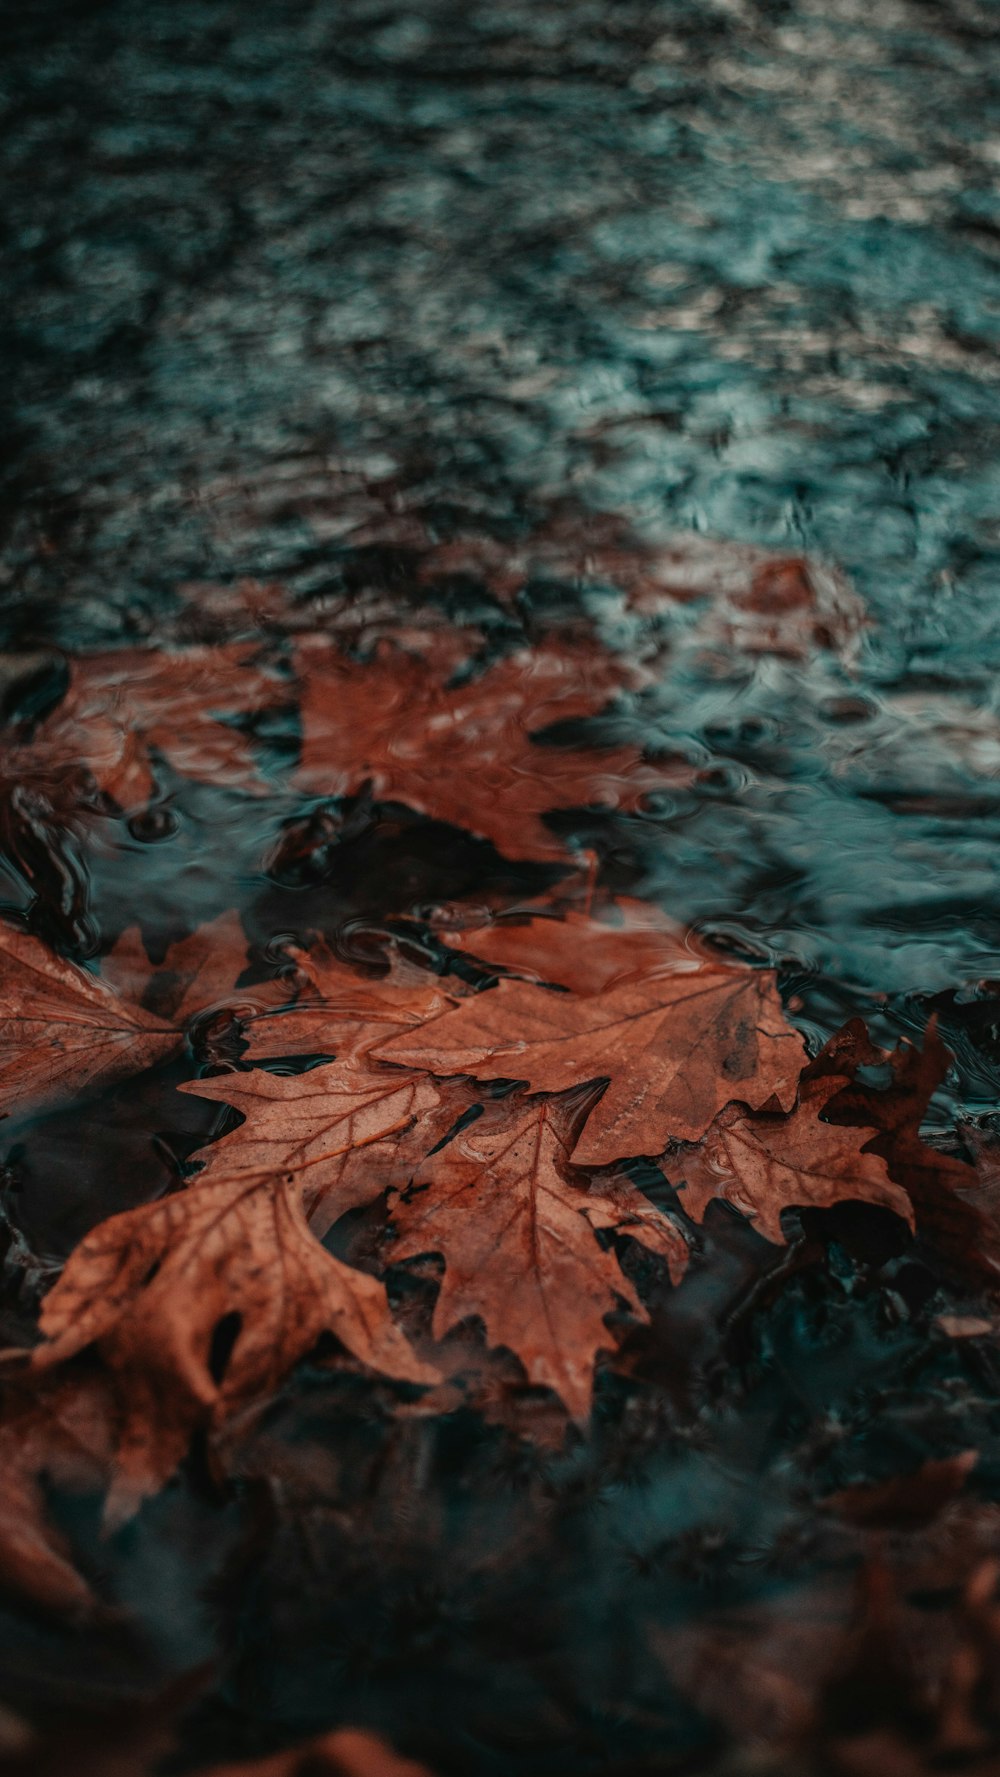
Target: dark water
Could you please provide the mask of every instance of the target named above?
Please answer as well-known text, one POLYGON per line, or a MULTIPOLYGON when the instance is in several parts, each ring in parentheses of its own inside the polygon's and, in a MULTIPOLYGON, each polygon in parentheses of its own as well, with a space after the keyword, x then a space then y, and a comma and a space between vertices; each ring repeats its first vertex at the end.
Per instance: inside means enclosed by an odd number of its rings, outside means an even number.
MULTIPOLYGON (((648 652, 657 624, 629 609, 608 558, 582 575, 560 572, 540 538, 624 521, 639 548, 685 533, 724 566, 744 544, 811 558, 852 585, 872 620, 853 649, 706 658, 677 614, 657 684, 620 720, 628 734, 681 753, 699 770, 693 788, 596 832, 606 879, 774 966, 816 1041, 859 1011, 882 1038, 919 1032, 934 1009, 957 1061, 930 1124, 949 1143, 960 1119, 992 1117, 1000 1063, 999 360, 1000 321, 1000 79, 995 6, 969 0, 802 3, 432 5, 37 4, 3 20, 4 387, 0 634, 15 687, 27 652, 51 675, 59 652, 190 639, 212 627, 189 589, 277 581, 311 618, 369 595, 404 613, 429 543, 472 534, 538 558, 513 606, 472 573, 423 589, 455 620, 479 621, 496 652, 579 609, 626 655, 648 652)), ((183 1741, 187 1758, 263 1750, 345 1719, 374 1724, 448 1774, 714 1769, 726 1736, 673 1685, 663 1637, 724 1607, 767 1611, 831 1566, 815 1505, 835 1488, 975 1447, 982 1498, 1000 1488, 996 1357, 930 1336, 931 1317, 951 1301, 940 1266, 846 1214, 825 1219, 816 1255, 757 1300, 761 1242, 728 1218, 709 1226, 703 1263, 676 1296, 650 1271, 653 1341, 630 1382, 605 1379, 592 1441, 559 1458, 510 1454, 499 1432, 468 1421, 389 1427, 346 1382, 300 1370, 236 1488, 218 1489, 204 1460, 108 1544, 97 1539, 98 1502, 55 1501, 86 1567, 131 1620, 79 1638, 5 1611, 3 1695, 19 1710, 101 1718, 205 1660, 214 1664, 183 1741), (328 1453, 327 1491, 297 1481, 295 1450, 328 1453)), ((8 857, 0 898, 73 955, 96 955, 138 917, 152 946, 236 904, 253 938, 413 914, 438 901, 531 890, 541 879, 395 809, 298 886, 262 866, 301 807, 282 777, 296 734, 278 721, 262 738, 275 793, 267 804, 167 779, 170 830, 105 823, 76 860, 86 889, 69 917, 8 857)), ((160 1193, 211 1122, 172 1089, 195 1061, 12 1132, 12 1214, 22 1236, 50 1266, 100 1217, 160 1193)), ((31 1305, 9 1260, 9 1331, 31 1305)))

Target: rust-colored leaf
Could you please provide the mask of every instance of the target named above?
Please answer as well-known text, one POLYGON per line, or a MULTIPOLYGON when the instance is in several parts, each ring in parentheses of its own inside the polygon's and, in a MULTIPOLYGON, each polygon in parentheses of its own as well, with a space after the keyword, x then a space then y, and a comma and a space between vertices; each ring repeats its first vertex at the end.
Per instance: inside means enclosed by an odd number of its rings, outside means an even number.
POLYGON ((563 914, 542 912, 501 917, 486 925, 440 934, 452 948, 506 974, 583 994, 597 994, 623 979, 689 963, 703 954, 682 929, 655 909, 624 898, 608 910, 613 924, 571 910, 563 914))
MULTIPOLYGON (((438 1251, 445 1259, 445 1272, 435 1311, 434 1332, 439 1338, 469 1315, 482 1317, 491 1344, 505 1346, 518 1356, 531 1382, 554 1389, 574 1417, 584 1420, 590 1411, 595 1355, 614 1344, 604 1320, 621 1299, 642 1319, 645 1313, 613 1253, 599 1245, 592 1227, 614 1225, 567 1171, 586 1102, 576 1093, 562 1098, 517 1099, 487 1106, 482 1117, 426 1161, 417 1174, 414 1194, 394 1205, 393 1217, 400 1236, 393 1253, 400 1259, 438 1251)), ((668 1245, 677 1276, 683 1268, 686 1250, 680 1237, 668 1245)))
POLYGON ((441 1014, 455 1002, 455 993, 446 994, 433 977, 393 955, 386 973, 362 975, 321 942, 308 951, 291 948, 288 955, 298 968, 301 994, 295 1005, 276 1013, 265 1013, 246 1022, 248 1059, 306 1054, 363 1054, 381 1041, 441 1014))
POLYGON ((74 1092, 82 1095, 162 1060, 177 1048, 178 1036, 168 1025, 119 999, 99 978, 58 956, 39 940, 9 926, 0 925, 0 1038, 5 1052, 0 1060, 0 1110, 10 1114, 74 1092))
MULTIPOLYGON (((737 1099, 759 1108, 774 1098, 783 1109, 792 1105, 805 1052, 801 1037, 783 1019, 773 975, 691 956, 638 972, 602 993, 581 997, 507 979, 417 1030, 379 1045, 372 1053, 384 1059, 439 1074, 522 1080, 535 1091, 562 1091, 591 1080, 608 1079, 609 1085, 590 1115, 572 1153, 576 1164, 601 1166, 625 1157, 660 1154, 670 1140, 698 1140, 724 1105, 737 1099)), ((646 955, 645 934, 639 934, 638 954, 646 955)))
POLYGON ((146 803, 154 789, 158 754, 177 772, 200 782, 259 793, 267 788, 256 767, 252 743, 231 720, 290 701, 287 684, 272 670, 260 663, 252 645, 236 645, 167 651, 128 650, 84 656, 72 661, 67 695, 41 725, 30 748, 39 768, 85 764, 102 790, 125 809, 146 803))
POLYGON ((198 1185, 258 1182, 266 1187, 275 1182, 299 1195, 314 1229, 321 1234, 349 1210, 371 1202, 389 1186, 407 1184, 418 1161, 448 1132, 468 1102, 468 1096, 442 1090, 422 1075, 370 1064, 360 1053, 291 1077, 256 1071, 191 1082, 180 1090, 230 1105, 247 1119, 240 1127, 199 1154, 206 1164, 198 1185))
POLYGON ((283 1003, 291 992, 284 982, 273 980, 242 988, 236 985, 248 966, 247 942, 238 913, 227 912, 169 946, 159 967, 150 963, 138 926, 128 927, 102 962, 102 976, 120 995, 136 1004, 152 1002, 151 1010, 181 1030, 196 1016, 225 1003, 237 1002, 248 1018, 257 1016, 276 1002, 283 1003))
POLYGON ((861 1200, 892 1210, 912 1224, 913 1212, 905 1190, 891 1182, 884 1158, 865 1150, 864 1141, 876 1131, 836 1125, 823 1121, 823 1110, 840 1089, 839 1080, 824 1078, 804 1081, 796 1108, 787 1116, 751 1114, 739 1103, 725 1108, 697 1147, 677 1150, 665 1162, 668 1173, 681 1187, 683 1208, 700 1223, 711 1201, 723 1199, 748 1218, 765 1238, 782 1244, 781 1214, 785 1209, 807 1207, 827 1208, 843 1200, 861 1200))
POLYGON ((334 1333, 355 1357, 389 1376, 418 1383, 437 1379, 392 1325, 383 1287, 376 1279, 343 1264, 323 1249, 308 1229, 303 1203, 308 1194, 337 1186, 358 1202, 360 1186, 343 1184, 344 1163, 354 1145, 372 1147, 408 1124, 426 1083, 318 1082, 323 1069, 289 1080, 258 1073, 192 1083, 198 1095, 239 1104, 260 1101, 271 1109, 240 1143, 241 1130, 207 1152, 207 1170, 178 1194, 111 1218, 84 1239, 42 1305, 41 1328, 48 1341, 33 1354, 36 1366, 51 1366, 94 1342, 121 1381, 126 1408, 112 1510, 125 1508, 165 1478, 182 1458, 195 1424, 216 1422, 272 1390, 326 1330, 334 1333), (224 1322, 237 1335, 221 1379, 212 1373, 213 1337, 224 1322), (316 1115, 317 1101, 325 1108, 326 1122, 316 1115))
POLYGON ((301 680, 303 741, 300 782, 318 794, 347 796, 369 782, 377 799, 398 801, 436 820, 448 822, 491 840, 504 855, 546 862, 564 861, 567 847, 546 827, 543 816, 551 811, 597 805, 629 810, 650 790, 689 773, 686 766, 649 766, 634 745, 589 748, 538 744, 532 736, 556 724, 599 713, 630 680, 615 658, 594 648, 533 649, 502 660, 473 681, 454 688, 424 660, 384 646, 362 664, 339 653, 325 638, 311 637, 300 642, 295 658, 301 680))

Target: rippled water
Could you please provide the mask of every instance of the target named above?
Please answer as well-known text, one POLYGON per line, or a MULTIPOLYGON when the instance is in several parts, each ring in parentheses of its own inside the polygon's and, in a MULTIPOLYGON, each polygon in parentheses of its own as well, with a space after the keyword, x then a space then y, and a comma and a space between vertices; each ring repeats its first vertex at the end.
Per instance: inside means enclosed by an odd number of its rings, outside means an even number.
MULTIPOLYGON (((692 780, 633 817, 570 830, 600 849, 606 880, 776 967, 806 1031, 820 1039, 858 1011, 881 1037, 918 1031, 933 1008, 959 1064, 931 1114, 937 1131, 994 1112, 1000 1059, 1000 821, 998 361, 1000 326, 1000 75, 994 6, 974 0, 717 0, 717 4, 339 4, 35 4, 3 22, 4 301, 0 339, 9 418, 3 443, 0 635, 8 716, 57 696, 61 654, 310 628, 397 625, 417 603, 484 629, 493 656, 584 618, 654 679, 613 730, 689 762, 692 780), (752 624, 712 630, 711 605, 636 595, 651 561, 703 592, 748 574, 746 547, 812 562, 814 580, 852 620, 758 649, 752 624)), ((701 1356, 652 1407, 609 1391, 593 1447, 523 1475, 506 1475, 489 1430, 417 1427, 394 1440, 311 1373, 289 1390, 274 1437, 324 1439, 338 1452, 335 1497, 306 1526, 271 1519, 259 1474, 221 1505, 199 1471, 97 1556, 95 1509, 65 1508, 143 1635, 99 1643, 100 1686, 130 1698, 207 1656, 220 1662, 190 1745, 252 1751, 360 1712, 457 1772, 656 1771, 664 1747, 712 1756, 711 1729, 665 1686, 648 1623, 685 1624, 719 1603, 760 1605, 808 1560, 811 1495, 975 1444, 987 1493, 1000 1469, 993 1361, 926 1341, 898 1276, 872 1283, 844 1225, 814 1277, 792 1277, 763 1325, 743 1311, 755 1259, 745 1229, 722 1227, 705 1271, 655 1305, 664 1349, 700 1325, 701 1356), (408 1463, 427 1511, 403 1525, 379 1518, 408 1463), (518 1550, 502 1578, 482 1573, 485 1546, 518 1550)), ((305 879, 264 865, 304 810, 280 776, 297 735, 279 716, 260 737, 275 793, 264 814, 219 786, 167 783, 147 823, 108 823, 43 868, 7 843, 0 900, 74 955, 96 955, 139 915, 151 947, 235 904, 259 943, 319 919, 331 930, 540 881, 396 810, 305 879)), ((208 1127, 200 1105, 172 1091, 178 1069, 18 1131, 16 1225, 51 1264, 99 1217, 155 1195, 208 1127)), ((74 1643, 3 1617, 7 1693, 38 1706, 94 1709, 74 1643)))

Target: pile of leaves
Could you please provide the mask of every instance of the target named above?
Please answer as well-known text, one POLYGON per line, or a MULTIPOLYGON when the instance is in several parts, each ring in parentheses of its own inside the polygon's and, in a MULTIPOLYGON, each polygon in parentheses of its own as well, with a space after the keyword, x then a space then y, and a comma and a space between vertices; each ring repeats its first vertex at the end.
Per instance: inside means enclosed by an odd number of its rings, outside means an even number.
MULTIPOLYGON (((624 1464, 630 1414, 650 1410, 646 1455, 676 1437, 684 1377, 699 1366, 723 1399, 735 1358, 706 1319, 699 1281, 736 1270, 742 1325, 826 1260, 830 1229, 875 1228, 905 1298, 910 1253, 925 1254, 921 1333, 935 1352, 990 1349, 1000 1264, 994 1142, 984 1127, 932 1143, 920 1131, 952 1059, 934 1024, 888 1048, 854 1016, 817 1043, 793 991, 760 959, 691 931, 613 881, 614 827, 698 772, 691 757, 640 743, 635 718, 664 640, 628 663, 580 624, 498 645, 420 605, 401 620, 304 630, 271 594, 272 634, 81 658, 28 689, 10 724, 2 768, 4 852, 24 897, 0 928, 3 1109, 24 1135, 8 1152, 7 1348, 3 1360, 0 1582, 36 1618, 105 1631, 113 1604, 51 1503, 101 1497, 104 1534, 122 1537, 155 1497, 195 1485, 209 1501, 327 1499, 354 1435, 337 1426, 312 1442, 306 1477, 272 1426, 304 1377, 399 1447, 468 1424, 535 1478, 609 1444, 624 1464), (109 941, 90 904, 94 860, 166 838, 185 789, 235 797, 257 837, 258 879, 284 883, 303 911, 294 927, 229 908, 151 948, 139 903, 109 941), (94 1216, 65 1259, 32 1240, 24 1155, 45 1119, 118 1093, 150 1134, 143 1081, 196 1102, 203 1122, 117 1213, 94 1216), (418 816, 454 864, 447 898, 345 923, 323 916, 324 888, 356 833, 418 816)), ((649 1630, 662 1685, 705 1723, 780 1760, 834 1757, 837 1770, 922 1769, 923 1750, 974 1760, 1000 1745, 1000 1617, 993 1597, 1000 1542, 992 1508, 964 1503, 975 1457, 962 1451, 882 1488, 833 1489, 824 1505, 826 1588, 800 1586, 764 1621, 750 1607, 649 1630), (932 1678, 914 1678, 909 1595, 936 1584, 961 1598, 932 1678), (855 1697, 884 1667, 904 1702, 887 1723, 855 1697), (942 1520, 933 1540, 914 1548, 909 1530, 942 1520)), ((851 601, 821 603, 803 563, 753 563, 711 642, 783 657, 799 646, 852 647, 861 623, 851 601)), ((223 1770, 416 1776, 418 1767, 336 1710, 305 1750, 223 1770)), ((142 1703, 118 1767, 74 1728, 75 1769, 155 1769, 205 1676, 180 1703, 142 1703)), ((703 589, 672 582, 663 560, 640 562, 626 590, 636 609, 696 603, 703 589)), ((11 1770, 54 1768, 67 1751, 12 1714, 6 1739, 11 1770)), ((460 1741, 406 1730, 404 1752, 467 1769, 460 1741)), ((554 1560, 552 1519, 521 1550, 554 1560)), ((656 1716, 652 1737, 668 1769, 672 1729, 656 1716)), ((508 562, 500 598, 515 598, 525 570, 508 562)), ((423 579, 462 569, 457 545, 423 579)), ((613 1768, 591 1746, 580 1768, 613 1768)), ((263 594, 241 590, 256 623, 263 594)), ((524 1770, 547 1768, 535 1746, 524 1770)))

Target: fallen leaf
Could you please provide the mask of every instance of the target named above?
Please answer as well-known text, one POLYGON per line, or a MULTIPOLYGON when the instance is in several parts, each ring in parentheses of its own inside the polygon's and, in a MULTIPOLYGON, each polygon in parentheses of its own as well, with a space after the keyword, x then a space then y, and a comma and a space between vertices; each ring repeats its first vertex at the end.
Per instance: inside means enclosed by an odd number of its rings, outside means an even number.
POLYGON ((247 1059, 311 1054, 362 1055, 379 1042, 438 1016, 455 1003, 456 993, 446 993, 433 977, 393 954, 385 973, 363 975, 320 942, 308 951, 290 947, 287 954, 297 968, 300 980, 299 997, 294 1005, 277 1012, 267 1012, 246 1021, 247 1059))
MULTIPOLYGON (((444 1075, 524 1081, 532 1090, 552 1092, 573 1088, 589 1080, 608 1079, 609 1085, 587 1120, 572 1154, 575 1164, 601 1166, 625 1157, 660 1154, 671 1140, 698 1140, 724 1105, 737 1098, 758 1108, 775 1098, 783 1109, 792 1105, 805 1052, 801 1037, 784 1020, 772 975, 689 956, 647 973, 640 972, 602 993, 582 997, 506 979, 424 1026, 377 1046, 371 1053, 382 1059, 444 1075)), ((644 933, 636 950, 646 955, 644 933)))
POLYGON ((70 1092, 82 1095, 159 1062, 176 1050, 179 1036, 169 1026, 119 999, 99 978, 57 955, 37 939, 8 925, 0 925, 0 1035, 5 1051, 0 1064, 0 1110, 10 1113, 43 1104, 70 1092))
POLYGON ((255 764, 253 743, 231 720, 290 702, 288 683, 258 659, 258 651, 250 644, 165 651, 125 650, 79 657, 71 661, 69 685, 61 702, 41 723, 29 747, 37 770, 86 765, 102 791, 125 809, 147 804, 156 783, 156 756, 162 756, 177 773, 200 782, 259 794, 268 789, 255 764))
POLYGON ((62 1276, 43 1301, 40 1325, 46 1341, 32 1353, 35 1367, 51 1367, 94 1342, 120 1381, 126 1408, 109 1511, 120 1514, 169 1476, 184 1454, 195 1425, 219 1423, 243 1406, 274 1391, 293 1364, 329 1330, 363 1363, 394 1378, 415 1382, 437 1381, 437 1373, 421 1363, 392 1324, 382 1283, 330 1256, 309 1231, 303 1207, 305 1193, 331 1187, 342 1173, 350 1141, 374 1143, 413 1116, 420 1088, 404 1084, 395 1094, 342 1087, 323 1098, 328 1120, 320 1128, 308 1117, 296 1144, 292 1105, 323 1094, 315 1072, 289 1080, 257 1073, 191 1083, 200 1097, 250 1103, 247 1082, 253 1081, 258 1098, 273 1105, 271 1126, 240 1150, 240 1131, 205 1152, 207 1169, 177 1194, 113 1217, 95 1228, 72 1253, 62 1276), (236 1337, 220 1380, 213 1372, 213 1338, 226 1322, 236 1337), (288 1125, 283 1157, 278 1126, 288 1125))
POLYGON ((547 863, 565 861, 568 848, 544 824, 543 816, 555 810, 596 806, 634 810, 648 791, 690 774, 686 765, 648 765, 635 745, 593 747, 538 744, 534 736, 552 725, 597 714, 631 681, 624 667, 594 648, 533 649, 505 658, 472 681, 450 689, 424 660, 383 645, 363 664, 341 654, 324 638, 311 637, 298 643, 295 662, 302 684, 303 745, 299 781, 315 793, 334 797, 354 794, 367 782, 377 800, 397 801, 433 819, 451 823, 492 841, 504 855, 547 863))
POLYGON ((686 965, 701 954, 682 928, 642 903, 621 898, 608 911, 608 922, 573 911, 503 916, 486 925, 439 934, 448 946, 506 974, 584 994, 600 993, 622 979, 681 964, 686 965))
POLYGON ((931 1019, 919 1050, 907 1042, 891 1052, 871 1043, 862 1020, 856 1018, 835 1035, 811 1065, 810 1073, 841 1076, 841 1090, 828 1101, 829 1120, 868 1127, 876 1132, 866 1143, 867 1151, 883 1155, 891 1178, 904 1188, 913 1206, 918 1233, 927 1238, 957 1278, 976 1278, 995 1290, 1000 1278, 1000 1234, 988 1192, 984 1195, 976 1169, 937 1149, 920 1136, 920 1126, 933 1093, 944 1079, 952 1058, 931 1019), (889 1075, 889 1084, 881 1089, 857 1078, 860 1067, 878 1068, 889 1075))
POLYGON ((100 1376, 74 1377, 43 1383, 12 1378, 4 1385, 0 1424, 0 1584, 46 1612, 85 1619, 101 1607, 90 1586, 73 1563, 69 1546, 47 1518, 45 1484, 74 1492, 100 1492, 106 1483, 113 1456, 113 1411, 106 1383, 100 1376))
MULTIPOLYGON (((575 1419, 589 1415, 596 1353, 613 1345, 604 1317, 623 1300, 641 1320, 647 1317, 613 1253, 597 1242, 592 1224, 608 1225, 583 1188, 567 1176, 576 1135, 588 1103, 575 1093, 562 1098, 520 1099, 487 1106, 481 1117, 425 1162, 415 1177, 413 1194, 397 1202, 391 1211, 399 1236, 392 1255, 400 1260, 438 1251, 445 1259, 445 1272, 435 1310, 433 1330, 438 1339, 468 1316, 480 1316, 491 1344, 505 1346, 518 1356, 531 1383, 554 1389, 575 1419)), ((686 1250, 680 1236, 668 1249, 679 1276, 686 1250)))
POLYGON ((738 1103, 725 1108, 696 1148, 675 1150, 665 1160, 666 1169, 681 1191, 683 1209, 700 1223, 711 1201, 725 1200, 754 1223, 756 1230, 775 1243, 784 1243, 780 1214, 786 1209, 808 1207, 828 1208, 844 1200, 862 1200, 894 1211, 913 1225, 913 1212, 906 1191, 891 1182, 884 1158, 865 1150, 864 1139, 876 1132, 824 1122, 821 1114, 841 1087, 836 1077, 803 1081, 796 1107, 788 1116, 751 1115, 738 1103))
POLYGON ((268 1188, 275 1182, 299 1195, 315 1232, 322 1233, 348 1211, 371 1202, 391 1185, 407 1185, 418 1162, 443 1138, 469 1103, 468 1095, 438 1087, 422 1075, 373 1065, 360 1052, 297 1075, 277 1075, 260 1070, 189 1082, 179 1090, 231 1106, 245 1116, 244 1124, 195 1156, 206 1163, 198 1185, 260 1184, 268 1188))

